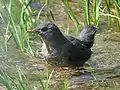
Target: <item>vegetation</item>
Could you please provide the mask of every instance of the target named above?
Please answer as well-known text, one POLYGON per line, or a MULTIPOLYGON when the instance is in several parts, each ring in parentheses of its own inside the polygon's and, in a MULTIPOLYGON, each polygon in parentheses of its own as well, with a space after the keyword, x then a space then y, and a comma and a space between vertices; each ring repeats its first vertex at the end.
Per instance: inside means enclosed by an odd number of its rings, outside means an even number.
MULTIPOLYGON (((90 7, 92 7, 90 5, 91 1, 89 0, 84 1, 82 0, 78 0, 79 8, 80 12, 82 7, 82 9, 84 14, 85 22, 84 24, 88 25, 93 24, 96 26, 98 26, 99 20, 99 16, 100 10, 99 12, 101 0, 94 0, 94 6, 92 8, 93 12, 93 15, 89 15, 92 14, 90 11, 90 7)), ((62 0, 65 7, 67 7, 69 17, 75 22, 73 23, 76 23, 78 25, 82 23, 83 25, 82 20, 77 19, 77 18, 73 10, 72 11, 72 7, 70 5, 68 0, 62 0)), ((79 30, 78 26, 77 29, 78 30, 79 30)))
MULTIPOLYGON (((4 22, 6 28, 5 29, 4 28, 5 32, 3 36, 4 41, 0 41, 2 42, 1 46, 1 50, 3 51, 7 51, 8 47, 8 43, 11 37, 13 38, 15 43, 17 47, 18 48, 22 51, 26 53, 30 54, 34 56, 34 52, 31 47, 29 37, 29 33, 26 31, 32 27, 36 26, 37 24, 43 22, 39 19, 41 19, 41 13, 45 6, 47 6, 49 9, 49 4, 51 4, 49 0, 45 0, 44 3, 45 3, 39 11, 36 16, 36 17, 32 14, 34 14, 34 11, 31 9, 30 4, 32 0, 14 0, 6 1, 8 0, 3 0, 1 1, 1 5, 0 16, 1 18, 4 22), (16 8, 13 8, 14 7, 16 8)), ((105 0, 106 6, 105 8, 104 5, 102 10, 101 7, 102 1, 100 0, 92 0, 94 1, 88 0, 84 1, 80 0, 77 1, 79 7, 79 11, 83 10, 85 21, 82 21, 84 20, 78 18, 77 14, 75 12, 72 8, 71 3, 70 5, 69 0, 62 0, 64 7, 67 12, 68 15, 73 22, 76 27, 76 30, 79 31, 80 25, 86 24, 88 25, 93 24, 96 26, 98 26, 101 20, 100 19, 101 16, 103 15, 108 17, 108 24, 110 24, 112 23, 111 18, 114 18, 118 24, 119 31, 120 29, 120 2, 119 0, 115 0, 109 1, 111 0, 105 0), (114 9, 114 13, 111 9, 111 8, 114 9)), ((45 17, 50 21, 51 21, 48 15, 46 14, 45 15, 45 17)), ((50 10, 52 17, 53 21, 54 19, 54 17, 51 11, 50 10)), ((49 11, 47 12, 48 13, 49 11)))
MULTIPOLYGON (((111 19, 112 17, 115 21, 117 18, 118 28, 118 30, 120 30, 119 26, 120 27, 119 23, 120 19, 119 15, 120 11, 120 2, 119 0, 115 0, 109 1, 111 0, 105 0, 106 5, 100 0, 92 0, 94 1, 88 0, 83 0, 85 1, 81 0, 78 0, 79 7, 79 11, 81 11, 81 8, 84 14, 84 18, 85 18, 84 24, 88 25, 93 24, 96 26, 98 26, 100 22, 101 22, 100 17, 105 16, 109 17, 108 18, 108 24, 109 26, 112 22, 111 23, 111 19), (102 4, 103 4, 104 4, 103 7, 102 4), (111 10, 112 8, 113 10, 113 11, 111 10), (102 7, 101 9, 101 5, 102 7)), ((77 28, 78 31, 79 29, 78 25, 83 24, 82 20, 84 19, 79 19, 75 13, 75 12, 72 8, 72 7, 69 2, 69 0, 62 0, 63 4, 64 4, 65 8, 67 11, 68 15, 71 19, 77 28)))
MULTIPOLYGON (((31 81, 30 83, 30 81, 26 76, 21 70, 19 67, 16 75, 9 75, 5 70, 1 69, 0 72, 0 83, 2 83, 5 87, 7 90, 49 90, 50 85, 50 81, 52 77, 53 71, 52 71, 50 75, 46 75, 49 76, 45 79, 41 79, 43 78, 38 79, 39 81, 35 83, 31 81)), ((62 81, 62 89, 60 90, 66 90, 66 87, 64 83, 66 81, 62 81)))
MULTIPOLYGON (((15 43, 17 47, 18 48, 22 51, 27 53, 31 53, 29 54, 33 55, 33 52, 29 43, 29 36, 27 32, 28 27, 31 27, 33 22, 33 17, 31 16, 32 12, 30 7, 29 4, 28 6, 29 2, 28 0, 21 1, 23 0, 19 0, 19 2, 18 6, 16 5, 17 6, 14 10, 13 6, 15 5, 16 2, 17 4, 16 0, 10 0, 9 2, 6 0, 2 0, 1 3, 4 9, 2 9, 0 13, 1 15, 2 20, 3 20, 5 25, 6 25, 7 28, 5 29, 6 31, 7 36, 6 34, 7 37, 8 33, 10 33, 10 35, 8 36, 13 37, 15 43)), ((6 51, 7 49, 7 44, 5 44, 6 46, 6 51)), ((5 43, 7 43, 8 40, 7 39, 5 43)))
MULTIPOLYGON (((44 0, 44 3, 40 10, 39 10, 35 16, 34 17, 34 12, 30 6, 30 4, 32 0, 1 0, 0 3, 0 17, 2 20, 4 24, 3 33, 1 34, 0 47, 0 51, 4 51, 2 52, 8 51, 8 49, 10 42, 11 38, 13 40, 17 48, 21 51, 28 54, 30 57, 30 55, 34 56, 34 52, 30 43, 30 37, 29 32, 26 32, 33 27, 37 26, 40 23, 45 21, 41 19, 44 17, 47 18, 48 21, 50 21, 56 22, 54 21, 54 17, 51 10, 49 14, 49 11, 43 13, 46 14, 42 16, 41 14, 43 9, 47 6, 47 8, 49 8, 50 0, 44 0), (52 18, 52 20, 50 20, 50 18, 49 16, 50 14, 52 18)), ((77 31, 79 31, 80 26, 84 24, 88 25, 93 24, 97 27, 101 24, 98 23, 102 22, 101 18, 105 16, 106 17, 107 15, 108 20, 107 22, 109 27, 113 22, 117 23, 118 29, 120 32, 120 0, 104 0, 106 1, 98 0, 77 0, 78 7, 79 11, 82 11, 84 15, 84 20, 78 17, 77 14, 73 8, 69 0, 62 0, 63 6, 66 11, 67 14, 72 21, 75 26, 77 31)), ((32 85, 27 83, 29 82, 27 78, 20 70, 17 71, 17 75, 19 76, 12 76, 8 74, 7 73, 6 71, 2 70, 0 70, 0 82, 4 84, 8 90, 12 90, 16 89, 17 90, 38 90, 40 89, 45 90, 49 90, 49 86, 50 80, 52 76, 52 73, 50 74, 45 83, 40 79, 38 86, 32 85)), ((62 86, 62 90, 66 90, 66 82, 64 79, 62 82, 61 88, 62 86)), ((66 31, 67 35, 69 32, 70 28, 68 27, 66 31)))

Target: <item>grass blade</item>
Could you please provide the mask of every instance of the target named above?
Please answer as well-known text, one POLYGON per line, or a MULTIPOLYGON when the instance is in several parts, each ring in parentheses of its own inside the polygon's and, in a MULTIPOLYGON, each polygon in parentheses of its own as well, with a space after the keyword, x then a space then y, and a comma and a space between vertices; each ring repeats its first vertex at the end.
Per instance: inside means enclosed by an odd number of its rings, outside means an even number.
POLYGON ((74 23, 76 27, 77 31, 79 31, 79 28, 80 22, 77 18, 69 3, 68 0, 62 0, 63 3, 68 12, 67 12, 69 16, 74 23))
POLYGON ((99 12, 101 0, 94 0, 94 8, 93 13, 94 11, 94 16, 93 21, 94 25, 98 26, 99 21, 100 11, 99 12))

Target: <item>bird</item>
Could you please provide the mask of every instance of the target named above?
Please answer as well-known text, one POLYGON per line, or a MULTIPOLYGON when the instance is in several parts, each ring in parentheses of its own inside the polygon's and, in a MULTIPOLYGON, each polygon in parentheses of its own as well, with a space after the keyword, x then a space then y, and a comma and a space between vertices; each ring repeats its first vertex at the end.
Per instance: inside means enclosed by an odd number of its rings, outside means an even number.
MULTIPOLYGON (((41 24, 32 30, 35 32, 39 34, 42 38, 44 42, 45 48, 46 46, 47 53, 46 58, 47 56, 50 57, 55 57, 57 58, 59 62, 65 62, 67 66, 68 65, 76 67, 83 67, 83 65, 84 65, 86 61, 88 61, 91 56, 92 52, 91 49, 92 45, 93 47, 95 34, 97 30, 97 28, 93 25, 87 25, 83 26, 83 28, 78 36, 76 37, 65 35, 62 33, 58 26, 53 23, 44 23, 46 24, 41 24)), ((43 54, 44 56, 44 53, 43 54)))

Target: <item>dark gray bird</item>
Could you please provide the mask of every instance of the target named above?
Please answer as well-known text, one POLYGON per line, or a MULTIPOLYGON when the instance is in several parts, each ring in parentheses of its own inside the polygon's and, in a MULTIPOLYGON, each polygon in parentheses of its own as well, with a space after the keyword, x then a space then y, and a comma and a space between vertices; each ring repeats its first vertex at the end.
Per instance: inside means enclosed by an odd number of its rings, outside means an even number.
POLYGON ((91 25, 89 26, 84 26, 83 29, 78 37, 66 36, 63 35, 60 30, 55 24, 51 23, 46 23, 48 24, 43 24, 35 28, 34 31, 38 33, 43 39, 43 40, 45 43, 47 50, 48 55, 51 57, 53 56, 57 58, 58 60, 58 61, 62 62, 67 61, 67 64, 70 65, 77 67, 82 66, 83 66, 83 65, 90 57, 92 53, 91 48, 93 45, 94 41, 94 37, 97 30, 98 29, 91 25))

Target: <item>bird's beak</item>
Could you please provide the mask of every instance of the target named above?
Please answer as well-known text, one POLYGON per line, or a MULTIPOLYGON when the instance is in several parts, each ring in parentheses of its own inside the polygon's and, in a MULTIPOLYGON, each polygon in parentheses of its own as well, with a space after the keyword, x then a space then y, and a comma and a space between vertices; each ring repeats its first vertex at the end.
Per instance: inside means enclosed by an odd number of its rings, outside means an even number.
POLYGON ((33 32, 39 32, 39 30, 36 26, 36 28, 32 29, 33 32))
POLYGON ((28 29, 27 32, 31 32, 34 33, 40 31, 36 28, 32 28, 34 29, 28 29))
POLYGON ((39 25, 41 26, 37 26, 37 27, 32 29, 31 32, 36 32, 39 33, 37 32, 41 33, 44 32, 45 25, 39 25))

